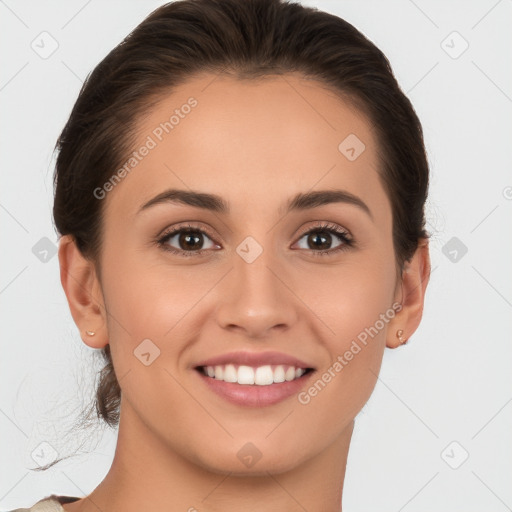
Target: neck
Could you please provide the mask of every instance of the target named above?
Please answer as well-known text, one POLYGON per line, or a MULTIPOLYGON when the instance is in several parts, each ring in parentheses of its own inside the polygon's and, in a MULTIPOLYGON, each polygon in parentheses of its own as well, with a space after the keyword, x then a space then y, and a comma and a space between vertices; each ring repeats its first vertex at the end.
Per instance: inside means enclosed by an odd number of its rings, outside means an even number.
POLYGON ((176 453, 141 422, 133 409, 122 404, 119 431, 114 461, 106 477, 88 497, 64 507, 68 512, 96 512, 100 510, 133 512, 151 508, 152 512, 186 511, 191 512, 218 512, 276 510, 283 512, 341 512, 342 492, 349 446, 354 424, 350 422, 339 438, 322 452, 286 472, 274 473, 270 470, 264 471, 257 476, 237 475, 233 472, 215 473, 176 453))

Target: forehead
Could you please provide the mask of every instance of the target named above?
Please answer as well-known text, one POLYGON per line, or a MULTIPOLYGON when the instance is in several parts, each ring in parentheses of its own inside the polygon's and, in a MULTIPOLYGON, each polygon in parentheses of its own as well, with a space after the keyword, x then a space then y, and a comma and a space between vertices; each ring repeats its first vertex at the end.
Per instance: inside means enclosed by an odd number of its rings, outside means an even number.
POLYGON ((384 195, 378 176, 379 162, 376 138, 371 124, 364 114, 320 82, 292 73, 259 79, 243 80, 219 75, 205 74, 194 77, 160 98, 137 122, 135 151, 142 154, 107 198, 121 208, 123 201, 133 209, 167 188, 193 189, 225 196, 232 205, 246 206, 249 200, 265 208, 276 208, 276 197, 289 196, 315 188, 343 187, 360 196, 384 195), (142 151, 144 146, 151 149, 142 151))

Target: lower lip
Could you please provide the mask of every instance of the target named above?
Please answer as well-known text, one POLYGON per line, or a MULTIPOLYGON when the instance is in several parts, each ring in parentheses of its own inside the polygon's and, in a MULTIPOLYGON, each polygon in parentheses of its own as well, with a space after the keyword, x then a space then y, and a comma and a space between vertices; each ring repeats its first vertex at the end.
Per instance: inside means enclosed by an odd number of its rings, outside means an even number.
POLYGON ((289 381, 262 386, 256 385, 243 385, 236 383, 231 383, 220 380, 204 375, 201 370, 194 370, 211 390, 233 404, 252 407, 263 407, 278 403, 290 397, 299 393, 314 372, 310 371, 299 378, 289 381))

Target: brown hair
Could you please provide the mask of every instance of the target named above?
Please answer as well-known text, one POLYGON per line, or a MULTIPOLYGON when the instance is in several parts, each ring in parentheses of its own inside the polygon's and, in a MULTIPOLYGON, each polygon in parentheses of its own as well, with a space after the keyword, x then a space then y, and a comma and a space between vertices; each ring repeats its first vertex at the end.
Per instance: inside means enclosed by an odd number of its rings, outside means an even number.
MULTIPOLYGON (((429 238, 425 228, 424 207, 427 195, 429 174, 421 124, 409 100, 400 89, 386 56, 353 26, 339 17, 305 6, 280 0, 180 0, 163 5, 154 11, 102 60, 87 78, 57 143, 58 155, 54 177, 55 197, 53 213, 56 227, 61 235, 71 234, 83 255, 95 263, 100 277, 99 259, 102 237, 102 202, 92 192, 109 180, 133 149, 135 123, 147 108, 194 74, 202 72, 225 73, 240 79, 248 79, 297 71, 330 87, 346 100, 352 101, 369 119, 378 135, 382 168, 379 174, 392 205, 393 237, 397 266, 401 270, 417 249, 420 238, 429 238)), ((100 374, 95 403, 97 415, 112 427, 119 422, 120 391, 108 346, 101 352, 107 363, 100 374)))

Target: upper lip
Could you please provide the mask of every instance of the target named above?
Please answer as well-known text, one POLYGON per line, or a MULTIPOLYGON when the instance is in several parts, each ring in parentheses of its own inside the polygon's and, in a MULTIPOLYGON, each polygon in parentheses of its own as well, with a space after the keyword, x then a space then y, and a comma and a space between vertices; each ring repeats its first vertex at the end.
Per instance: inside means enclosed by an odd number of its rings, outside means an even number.
POLYGON ((287 365, 305 369, 310 368, 314 369, 313 366, 293 356, 275 351, 259 352, 237 351, 223 354, 201 361, 194 366, 199 367, 232 364, 251 366, 255 367, 267 365, 287 365))

